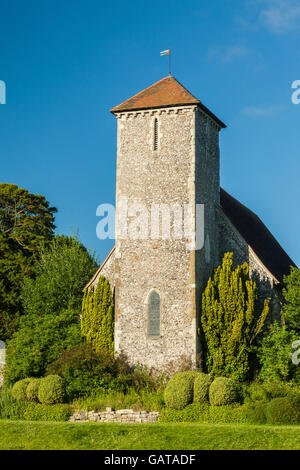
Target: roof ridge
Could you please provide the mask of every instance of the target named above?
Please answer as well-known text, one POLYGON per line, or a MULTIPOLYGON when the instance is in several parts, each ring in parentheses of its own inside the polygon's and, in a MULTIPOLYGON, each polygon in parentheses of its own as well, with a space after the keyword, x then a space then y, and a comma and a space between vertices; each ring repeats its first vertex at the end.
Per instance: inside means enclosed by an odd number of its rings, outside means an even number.
POLYGON ((221 188, 228 196, 238 203, 238 205, 245 209, 250 213, 262 224, 273 240, 279 247, 285 251, 284 249, 275 237, 270 230, 266 225, 258 214, 257 214, 247 206, 246 205, 242 203, 237 199, 225 190, 222 188, 221 188))

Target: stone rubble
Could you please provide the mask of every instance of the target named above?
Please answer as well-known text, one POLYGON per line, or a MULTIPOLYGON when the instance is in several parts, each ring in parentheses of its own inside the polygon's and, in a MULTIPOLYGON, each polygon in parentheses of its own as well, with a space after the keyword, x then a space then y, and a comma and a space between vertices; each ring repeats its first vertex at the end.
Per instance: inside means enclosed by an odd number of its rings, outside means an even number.
POLYGON ((70 417, 69 421, 72 422, 91 422, 89 421, 111 423, 115 422, 128 423, 153 423, 158 421, 159 412, 135 411, 131 409, 126 409, 113 411, 112 408, 106 408, 106 411, 99 411, 101 412, 83 410, 76 412, 70 417))

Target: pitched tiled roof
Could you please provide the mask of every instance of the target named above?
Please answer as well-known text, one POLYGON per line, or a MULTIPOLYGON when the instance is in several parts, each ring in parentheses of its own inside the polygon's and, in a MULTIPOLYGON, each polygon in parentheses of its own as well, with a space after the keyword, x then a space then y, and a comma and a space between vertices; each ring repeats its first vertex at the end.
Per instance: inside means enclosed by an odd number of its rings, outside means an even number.
POLYGON ((226 127, 224 123, 221 121, 207 108, 172 76, 169 76, 164 78, 115 107, 110 111, 113 113, 128 111, 175 106, 188 105, 194 104, 198 106, 208 114, 222 127, 226 127))
POLYGON ((101 264, 94 275, 91 279, 87 284, 84 289, 88 289, 93 283, 95 281, 102 270, 104 266, 108 261, 115 251, 115 244, 105 259, 101 264))
POLYGON ((220 202, 222 209, 225 214, 247 243, 252 249, 263 264, 279 282, 282 282, 284 274, 290 274, 290 266, 296 267, 296 265, 273 236, 258 216, 249 209, 234 198, 221 188, 220 191, 220 202))

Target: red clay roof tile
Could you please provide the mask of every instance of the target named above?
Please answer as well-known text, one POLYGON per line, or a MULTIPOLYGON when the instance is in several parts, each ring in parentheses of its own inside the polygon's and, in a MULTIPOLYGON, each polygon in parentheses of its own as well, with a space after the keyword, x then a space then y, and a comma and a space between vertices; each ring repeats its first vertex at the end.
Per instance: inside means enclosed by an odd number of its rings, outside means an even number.
POLYGON ((193 104, 199 106, 205 112, 211 116, 222 128, 227 127, 217 117, 186 89, 172 76, 169 76, 164 78, 115 107, 110 111, 113 113, 143 109, 166 107, 193 104))
POLYGON ((128 111, 132 110, 153 108, 189 104, 197 104, 201 102, 190 93, 172 76, 169 76, 164 78, 115 107, 110 111, 113 112, 128 111))

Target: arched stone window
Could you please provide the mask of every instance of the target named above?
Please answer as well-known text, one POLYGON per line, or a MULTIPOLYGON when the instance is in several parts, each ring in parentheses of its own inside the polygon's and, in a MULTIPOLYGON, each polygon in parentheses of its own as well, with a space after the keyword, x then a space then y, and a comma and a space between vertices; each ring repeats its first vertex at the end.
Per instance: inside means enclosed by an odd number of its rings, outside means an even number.
POLYGON ((160 300, 160 296, 157 291, 153 290, 152 290, 149 295, 148 300, 148 336, 151 337, 155 337, 160 336, 160 306, 161 302, 160 300))

